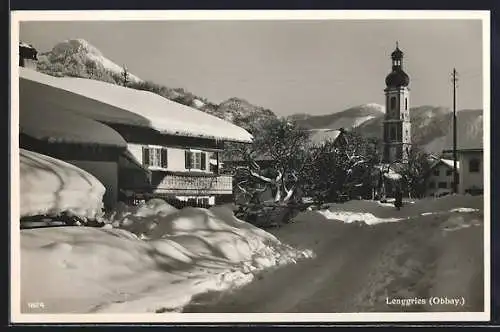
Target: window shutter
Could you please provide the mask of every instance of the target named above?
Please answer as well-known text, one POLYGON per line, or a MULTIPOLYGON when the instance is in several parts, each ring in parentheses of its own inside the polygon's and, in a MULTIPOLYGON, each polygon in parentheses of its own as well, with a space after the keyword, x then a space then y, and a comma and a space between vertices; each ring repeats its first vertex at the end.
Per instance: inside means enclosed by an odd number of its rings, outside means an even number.
POLYGON ((149 149, 146 147, 142 147, 142 159, 144 167, 149 165, 149 149))
POLYGON ((201 170, 206 170, 206 153, 202 152, 201 155, 201 170))
POLYGON ((168 166, 168 152, 167 148, 162 148, 161 153, 161 167, 163 168, 167 168, 168 166))
POLYGON ((185 168, 187 169, 191 169, 191 155, 190 151, 185 151, 185 168))

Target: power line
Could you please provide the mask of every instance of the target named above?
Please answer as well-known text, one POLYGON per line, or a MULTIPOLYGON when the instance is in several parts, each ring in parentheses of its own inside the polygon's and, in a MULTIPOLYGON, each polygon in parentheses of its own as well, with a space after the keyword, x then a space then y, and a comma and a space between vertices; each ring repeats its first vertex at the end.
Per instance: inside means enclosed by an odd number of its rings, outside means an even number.
POLYGON ((454 172, 453 191, 456 195, 458 192, 458 182, 457 161, 457 129, 456 106, 456 97, 458 78, 458 74, 455 68, 453 68, 452 76, 453 92, 453 166, 454 172))

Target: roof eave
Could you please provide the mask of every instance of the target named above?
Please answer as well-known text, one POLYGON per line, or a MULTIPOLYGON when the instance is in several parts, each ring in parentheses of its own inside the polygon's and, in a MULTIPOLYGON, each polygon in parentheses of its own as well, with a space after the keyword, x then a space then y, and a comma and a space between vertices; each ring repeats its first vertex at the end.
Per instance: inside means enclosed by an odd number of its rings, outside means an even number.
MULTIPOLYGON (((460 152, 483 152, 484 149, 482 148, 472 148, 460 149, 460 148, 455 151, 460 152)), ((455 150, 449 149, 445 149, 447 150, 443 150, 443 153, 451 153, 455 150)))

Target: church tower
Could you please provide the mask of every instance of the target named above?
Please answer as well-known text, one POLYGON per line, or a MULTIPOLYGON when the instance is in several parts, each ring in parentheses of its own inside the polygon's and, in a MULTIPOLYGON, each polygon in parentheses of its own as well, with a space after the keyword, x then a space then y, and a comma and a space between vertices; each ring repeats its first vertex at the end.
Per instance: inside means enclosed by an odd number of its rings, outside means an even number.
POLYGON ((396 42, 396 49, 391 53, 392 65, 392 70, 385 79, 386 87, 384 91, 386 98, 386 112, 383 124, 383 156, 384 162, 388 163, 396 161, 404 162, 408 160, 408 155, 411 144, 411 126, 409 110, 410 106, 409 97, 409 90, 408 86, 410 82, 409 76, 403 71, 403 60, 404 54, 399 48, 396 42))

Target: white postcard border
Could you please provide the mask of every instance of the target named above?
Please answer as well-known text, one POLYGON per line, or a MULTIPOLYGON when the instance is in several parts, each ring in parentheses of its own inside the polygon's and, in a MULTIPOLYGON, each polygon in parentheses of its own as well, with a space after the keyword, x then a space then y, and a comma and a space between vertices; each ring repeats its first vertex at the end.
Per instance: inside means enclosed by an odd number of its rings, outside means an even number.
POLYGON ((23 21, 129 21, 164 20, 370 20, 461 19, 482 20, 483 26, 483 106, 484 164, 490 166, 490 63, 490 11, 471 11, 445 10, 441 11, 419 10, 280 10, 273 11, 253 10, 229 10, 225 11, 207 10, 169 10, 144 10, 140 11, 124 10, 107 10, 99 11, 90 10, 86 11, 11 11, 11 69, 11 112, 10 120, 11 128, 10 163, 11 185, 10 189, 11 199, 10 259, 11 267, 10 283, 11 297, 11 323, 162 323, 279 322, 439 322, 471 321, 469 322, 490 321, 490 270, 491 241, 490 188, 490 167, 484 167, 484 264, 484 312, 440 312, 418 313, 312 313, 308 314, 296 313, 291 314, 279 313, 224 313, 220 314, 210 313, 124 314, 21 314, 20 291, 20 275, 19 188, 19 107, 18 88, 19 84, 18 63, 19 23, 23 21))

